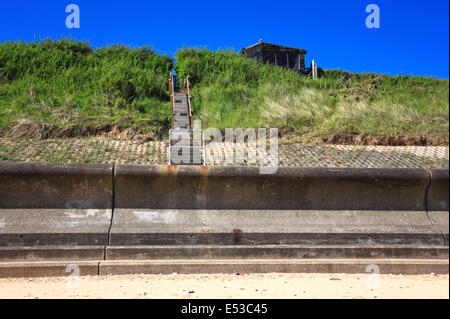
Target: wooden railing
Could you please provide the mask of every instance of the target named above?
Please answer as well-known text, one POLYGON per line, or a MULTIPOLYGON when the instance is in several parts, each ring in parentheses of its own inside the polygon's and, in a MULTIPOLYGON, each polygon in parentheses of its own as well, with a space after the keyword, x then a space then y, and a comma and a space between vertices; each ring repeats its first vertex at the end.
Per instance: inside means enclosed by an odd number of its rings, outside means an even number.
POLYGON ((174 78, 172 74, 170 74, 169 81, 169 92, 170 96, 171 112, 171 127, 173 130, 174 126, 174 78))
MULTIPOLYGON (((193 110, 191 98, 191 84, 189 80, 189 75, 184 79, 185 90, 187 97, 188 108, 189 112, 189 116, 191 127, 192 130, 193 128, 193 110)), ((172 120, 171 128, 174 129, 174 104, 175 82, 175 77, 171 74, 170 73, 169 84, 170 101, 171 105, 171 122, 172 120)))
POLYGON ((189 74, 184 81, 187 96, 189 112, 191 127, 192 130, 193 128, 193 111, 191 97, 190 90, 191 90, 190 86, 191 86, 189 79, 189 74))

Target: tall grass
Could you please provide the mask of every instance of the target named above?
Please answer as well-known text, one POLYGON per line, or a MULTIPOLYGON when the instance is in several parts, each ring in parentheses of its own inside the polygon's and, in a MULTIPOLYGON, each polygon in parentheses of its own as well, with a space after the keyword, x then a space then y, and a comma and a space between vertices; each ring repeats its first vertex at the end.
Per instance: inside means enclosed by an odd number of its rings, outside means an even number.
MULTIPOLYGON (((183 48, 177 52, 175 69, 181 81, 188 74, 193 84, 192 94, 195 117, 201 118, 203 126, 223 129, 229 127, 278 127, 284 136, 301 137, 307 139, 336 133, 381 136, 408 136, 423 135, 448 141, 449 105, 449 80, 408 76, 392 76, 377 74, 358 74, 335 70, 324 70, 319 79, 313 79, 279 67, 261 64, 230 50, 213 52, 205 49, 183 48)), ((35 123, 34 131, 47 127, 64 132, 72 128, 84 129, 115 125, 144 132, 155 132, 161 137, 165 136, 170 125, 170 106, 167 82, 174 61, 170 56, 157 54, 151 47, 133 49, 120 45, 116 45, 93 49, 88 43, 65 39, 56 41, 48 39, 38 42, 0 42, 0 135, 10 132, 19 132, 18 127, 25 123, 35 123)))
POLYGON ((391 76, 371 73, 359 74, 335 70, 324 70, 318 80, 299 75, 297 72, 270 65, 263 65, 254 60, 246 58, 231 50, 213 52, 206 49, 184 48, 176 53, 176 71, 182 77, 189 75, 193 84, 192 96, 197 118, 201 119, 204 126, 222 129, 229 127, 276 127, 293 135, 308 138, 338 133, 347 134, 364 134, 376 136, 410 136, 423 135, 448 141, 449 109, 449 84, 448 80, 410 76, 391 76))
POLYGON ((48 124, 61 128, 97 126, 112 124, 133 125, 143 130, 164 130, 168 125, 170 117, 169 96, 167 90, 168 75, 173 65, 173 59, 165 55, 159 55, 148 47, 133 49, 120 45, 115 45, 93 50, 88 43, 65 39, 56 41, 48 39, 40 42, 0 42, 0 127, 11 127, 24 121, 48 124))

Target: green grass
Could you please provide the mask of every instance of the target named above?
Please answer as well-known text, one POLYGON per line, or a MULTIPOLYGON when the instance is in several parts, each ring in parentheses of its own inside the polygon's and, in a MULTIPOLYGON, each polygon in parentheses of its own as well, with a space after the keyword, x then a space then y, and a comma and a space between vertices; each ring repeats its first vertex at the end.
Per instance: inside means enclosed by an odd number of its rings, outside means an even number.
MULTIPOLYGON (((195 117, 202 120, 202 127, 235 128, 277 127, 284 137, 309 141, 317 137, 335 134, 361 134, 386 137, 422 135, 448 142, 449 108, 449 80, 408 76, 391 76, 379 74, 358 74, 335 70, 323 70, 320 79, 313 79, 279 67, 261 64, 231 51, 211 51, 204 49, 183 49, 177 52, 175 69, 179 76, 179 83, 189 73, 193 85, 192 94, 195 117)), ((156 138, 166 138, 170 122, 170 104, 167 86, 169 72, 174 65, 174 58, 158 54, 150 47, 133 49, 119 45, 93 49, 88 43, 65 39, 56 41, 48 39, 38 42, 0 42, 0 136, 51 138, 85 136, 115 127, 121 130, 130 130, 152 135, 156 138)))
MULTIPOLYGON (((121 128, 133 127, 143 132, 156 131, 157 133, 164 132, 170 124, 170 104, 167 89, 168 75, 173 65, 173 59, 165 55, 159 55, 150 48, 146 47, 135 49, 117 45, 92 50, 88 43, 69 40, 53 41, 48 39, 40 42, 0 42, 0 128, 7 129, 22 124, 25 136, 31 131, 46 130, 54 134, 58 132, 79 132, 82 136, 84 131, 94 130, 110 125, 117 125, 121 128)), ((20 130, 15 130, 16 135, 20 135, 20 130)))
POLYGON ((175 68, 180 77, 190 76, 193 87, 192 93, 195 116, 202 120, 203 127, 215 127, 220 129, 238 127, 276 127, 288 136, 301 137, 307 140, 312 137, 336 134, 362 134, 374 136, 411 136, 423 135, 448 142, 449 108, 449 80, 411 76, 391 76, 371 73, 359 74, 336 70, 323 70, 319 79, 302 76, 293 71, 270 65, 262 65, 256 61, 243 57, 232 51, 220 51, 214 52, 204 49, 184 49, 177 51, 175 68))

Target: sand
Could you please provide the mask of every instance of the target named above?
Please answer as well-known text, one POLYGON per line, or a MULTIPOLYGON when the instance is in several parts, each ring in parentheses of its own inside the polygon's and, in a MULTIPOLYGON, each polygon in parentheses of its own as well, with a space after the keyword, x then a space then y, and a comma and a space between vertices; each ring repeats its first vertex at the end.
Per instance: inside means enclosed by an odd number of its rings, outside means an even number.
POLYGON ((286 274, 272 273, 270 274, 205 274, 185 275, 181 274, 161 275, 127 275, 105 276, 63 277, 17 278, 0 278, 0 298, 30 298, 34 299, 55 298, 191 298, 221 298, 225 299, 234 298, 280 298, 284 299, 297 298, 404 298, 449 298, 449 275, 381 275, 377 276, 366 274, 286 274))

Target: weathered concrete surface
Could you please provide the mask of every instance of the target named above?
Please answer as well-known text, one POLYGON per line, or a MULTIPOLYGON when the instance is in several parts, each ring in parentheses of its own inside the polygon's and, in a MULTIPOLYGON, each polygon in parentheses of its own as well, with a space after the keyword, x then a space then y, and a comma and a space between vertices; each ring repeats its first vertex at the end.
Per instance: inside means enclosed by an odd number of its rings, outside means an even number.
POLYGON ((259 259, 290 258, 298 259, 311 258, 402 258, 449 259, 449 250, 447 246, 422 246, 400 245, 370 246, 364 245, 325 245, 319 246, 297 245, 198 245, 179 245, 173 246, 163 245, 161 246, 39 246, 25 247, 21 246, 7 247, 0 247, 0 262, 62 261, 110 260, 181 259, 259 259))
POLYGON ((112 198, 113 166, 106 164, 71 164, 15 163, 0 162, 0 208, 56 208, 101 209, 112 208, 112 198))
POLYGON ((279 259, 277 260, 165 260, 102 261, 100 264, 100 275, 137 274, 169 274, 174 272, 186 274, 195 273, 232 273, 236 272, 245 273, 269 273, 273 272, 290 273, 366 273, 371 271, 366 269, 370 265, 378 265, 381 274, 428 274, 432 272, 439 274, 448 274, 449 270, 449 265, 448 260, 406 259, 287 259, 279 259))
POLYGON ((148 274, 169 274, 174 272, 186 274, 195 273, 271 273, 275 272, 286 273, 365 273, 370 272, 369 264, 378 266, 381 274, 427 274, 431 273, 448 274, 448 260, 430 259, 370 259, 292 259, 236 260, 149 260, 141 261, 137 260, 119 261, 83 261, 74 263, 73 261, 25 262, 0 262, 0 278, 11 277, 33 277, 56 276, 67 277, 68 282, 76 264, 80 276, 93 275, 148 274))
POLYGON ((75 261, 96 260, 100 260, 104 259, 105 247, 103 246, 32 246, 30 247, 18 246, 12 247, 0 247, 0 262, 9 262, 14 261, 18 262, 23 261, 23 262, 30 261, 75 261))
POLYGON ((108 241, 108 232, 110 224, 112 209, 0 209, 0 246, 23 246, 46 245, 106 245, 108 241))
POLYGON ((393 245, 380 246, 336 245, 309 246, 305 245, 199 245, 195 246, 189 245, 182 245, 166 246, 110 246, 106 248, 106 260, 130 260, 197 259, 284 259, 289 258, 300 259, 323 258, 401 258, 448 259, 449 255, 449 250, 447 246, 427 246, 393 245))
POLYGON ((442 233, 447 246, 449 243, 449 171, 442 169, 430 169, 431 180, 427 195, 427 209, 430 220, 442 233))
POLYGON ((252 209, 353 210, 425 210, 425 194, 429 179, 429 171, 422 169, 365 169, 295 168, 279 167, 276 174, 260 175, 258 167, 217 167, 117 165, 115 169, 115 208, 185 209, 252 209))
POLYGON ((449 211, 449 170, 441 169, 431 169, 430 172, 431 178, 431 182, 428 190, 427 197, 427 209, 430 211, 449 211))
POLYGON ((449 212, 447 211, 429 211, 428 214, 431 221, 434 224, 438 230, 442 232, 444 240, 446 245, 449 245, 449 212))
POLYGON ((312 245, 335 244, 379 244, 444 245, 443 235, 430 221, 425 211, 397 211, 295 210, 173 210, 115 209, 110 238, 111 245, 203 245, 216 244, 220 245, 251 244, 301 244, 312 245))
POLYGON ((45 262, 4 262, 0 263, 0 278, 13 277, 36 277, 67 276, 70 280, 69 276, 73 273, 73 268, 78 267, 80 276, 93 275, 98 275, 99 265, 99 261, 47 261, 45 262))
POLYGON ((67 276, 66 265, 72 263, 80 264, 85 274, 107 273, 216 272, 365 272, 367 264, 376 264, 386 273, 448 273, 448 171, 417 169, 352 169, 280 168, 275 175, 260 175, 258 167, 202 167, 180 166, 91 165, 14 164, 0 163, 0 272, 0 276, 67 276), (154 260, 122 261, 128 259, 150 258, 154 260), (142 245, 162 245, 158 247, 142 247, 142 245))
POLYGON ((449 231, 449 212, 447 211, 430 211, 429 214, 431 221, 432 219, 433 224, 437 225, 442 231, 444 233, 448 235, 449 231))

